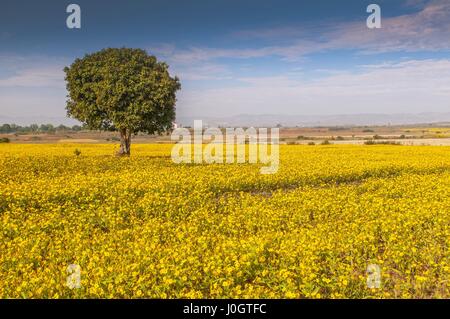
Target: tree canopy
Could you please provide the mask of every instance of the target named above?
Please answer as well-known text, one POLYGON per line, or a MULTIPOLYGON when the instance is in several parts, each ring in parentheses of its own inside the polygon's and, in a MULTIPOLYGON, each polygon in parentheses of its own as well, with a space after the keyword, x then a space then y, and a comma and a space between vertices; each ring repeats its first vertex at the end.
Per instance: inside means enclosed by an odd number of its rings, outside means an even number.
POLYGON ((161 134, 171 129, 175 116, 176 93, 181 87, 178 77, 171 77, 168 71, 168 65, 141 49, 121 48, 107 48, 76 60, 68 67, 64 68, 68 96, 66 108, 68 116, 80 121, 90 129, 116 131, 120 132, 121 142, 120 155, 130 155, 131 135, 141 132, 152 134, 161 134))

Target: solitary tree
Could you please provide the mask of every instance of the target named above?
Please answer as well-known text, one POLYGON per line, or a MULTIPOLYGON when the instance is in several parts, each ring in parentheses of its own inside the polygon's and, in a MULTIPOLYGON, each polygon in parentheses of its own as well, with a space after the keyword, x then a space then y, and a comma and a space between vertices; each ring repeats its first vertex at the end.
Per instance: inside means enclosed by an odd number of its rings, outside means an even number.
POLYGON ((181 88, 178 77, 170 77, 167 63, 157 61, 156 57, 148 55, 146 51, 139 49, 122 48, 118 49, 108 48, 75 60, 71 66, 64 68, 68 96, 66 109, 69 116, 80 121, 89 129, 116 131, 120 133, 121 144, 117 155, 130 155, 131 136, 140 132, 152 134, 161 134, 171 129, 175 116, 176 91, 181 88))

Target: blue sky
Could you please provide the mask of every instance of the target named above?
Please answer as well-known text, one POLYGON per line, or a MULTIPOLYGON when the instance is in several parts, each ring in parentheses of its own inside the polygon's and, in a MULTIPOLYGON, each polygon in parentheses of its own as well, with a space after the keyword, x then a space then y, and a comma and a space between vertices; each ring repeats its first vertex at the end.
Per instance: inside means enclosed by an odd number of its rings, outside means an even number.
POLYGON ((20 119, 27 121, 52 118, 57 122, 63 122, 66 93, 62 69, 76 58, 105 47, 140 47, 169 63, 171 72, 181 78, 182 86, 177 105, 178 117, 227 116, 241 114, 338 114, 446 112, 450 110, 450 0, 370 0, 315 1, 191 0, 180 1, 162 0, 107 1, 91 0, 17 1, 7 0, 0 3, 0 118, 20 119), (64 11, 69 3, 79 4, 82 11, 82 29, 70 30, 64 25, 68 14, 64 11), (376 2, 382 9, 382 29, 368 29, 366 6, 376 2))

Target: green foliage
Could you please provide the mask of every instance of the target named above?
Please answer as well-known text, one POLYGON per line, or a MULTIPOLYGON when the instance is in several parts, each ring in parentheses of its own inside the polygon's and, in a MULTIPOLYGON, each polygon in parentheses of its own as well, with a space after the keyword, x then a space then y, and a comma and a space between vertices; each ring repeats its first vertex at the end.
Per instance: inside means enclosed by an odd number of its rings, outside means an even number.
POLYGON ((331 127, 330 126, 329 131, 343 131, 349 129, 346 127, 331 127))
POLYGON ((71 130, 71 128, 64 125, 59 125, 59 126, 55 128, 52 124, 43 124, 39 126, 38 124, 32 124, 28 126, 22 126, 15 124, 2 124, 4 125, 0 125, 0 133, 53 133, 57 131, 67 131, 71 130))
POLYGON ((11 125, 9 124, 3 124, 0 128, 0 133, 10 133, 12 132, 11 125))
POLYGON ((139 49, 122 48, 118 49, 108 48, 75 60, 71 66, 65 68, 67 87, 69 93, 66 108, 69 116, 80 121, 90 129, 103 130, 117 130, 128 135, 144 132, 151 134, 160 134, 171 129, 175 116, 176 91, 180 89, 180 84, 177 77, 172 78, 169 74, 167 64, 163 62, 158 62, 155 56, 148 55, 146 51, 139 49))
POLYGON ((403 145, 399 142, 391 141, 375 141, 371 139, 372 140, 367 140, 363 143, 366 145, 403 145))
POLYGON ((42 124, 39 129, 39 131, 44 132, 50 133, 54 133, 56 130, 52 124, 42 124))
POLYGON ((10 139, 5 137, 4 138, 0 138, 0 143, 10 143, 10 139))

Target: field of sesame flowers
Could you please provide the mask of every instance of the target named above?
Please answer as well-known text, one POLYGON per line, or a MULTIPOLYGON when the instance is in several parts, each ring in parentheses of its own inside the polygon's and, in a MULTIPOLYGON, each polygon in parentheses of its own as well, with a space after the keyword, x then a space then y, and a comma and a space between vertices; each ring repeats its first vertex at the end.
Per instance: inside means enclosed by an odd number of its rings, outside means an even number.
POLYGON ((450 148, 421 146, 280 146, 280 169, 276 175, 260 175, 258 165, 244 164, 197 165, 172 163, 170 156, 171 145, 133 145, 131 158, 112 157, 115 145, 28 145, 10 144, 0 146, 0 298, 407 298, 450 298, 450 148), (381 271, 381 288, 367 288, 367 266, 377 264, 381 271), (80 265, 81 288, 70 289, 66 284, 69 264, 80 265))

